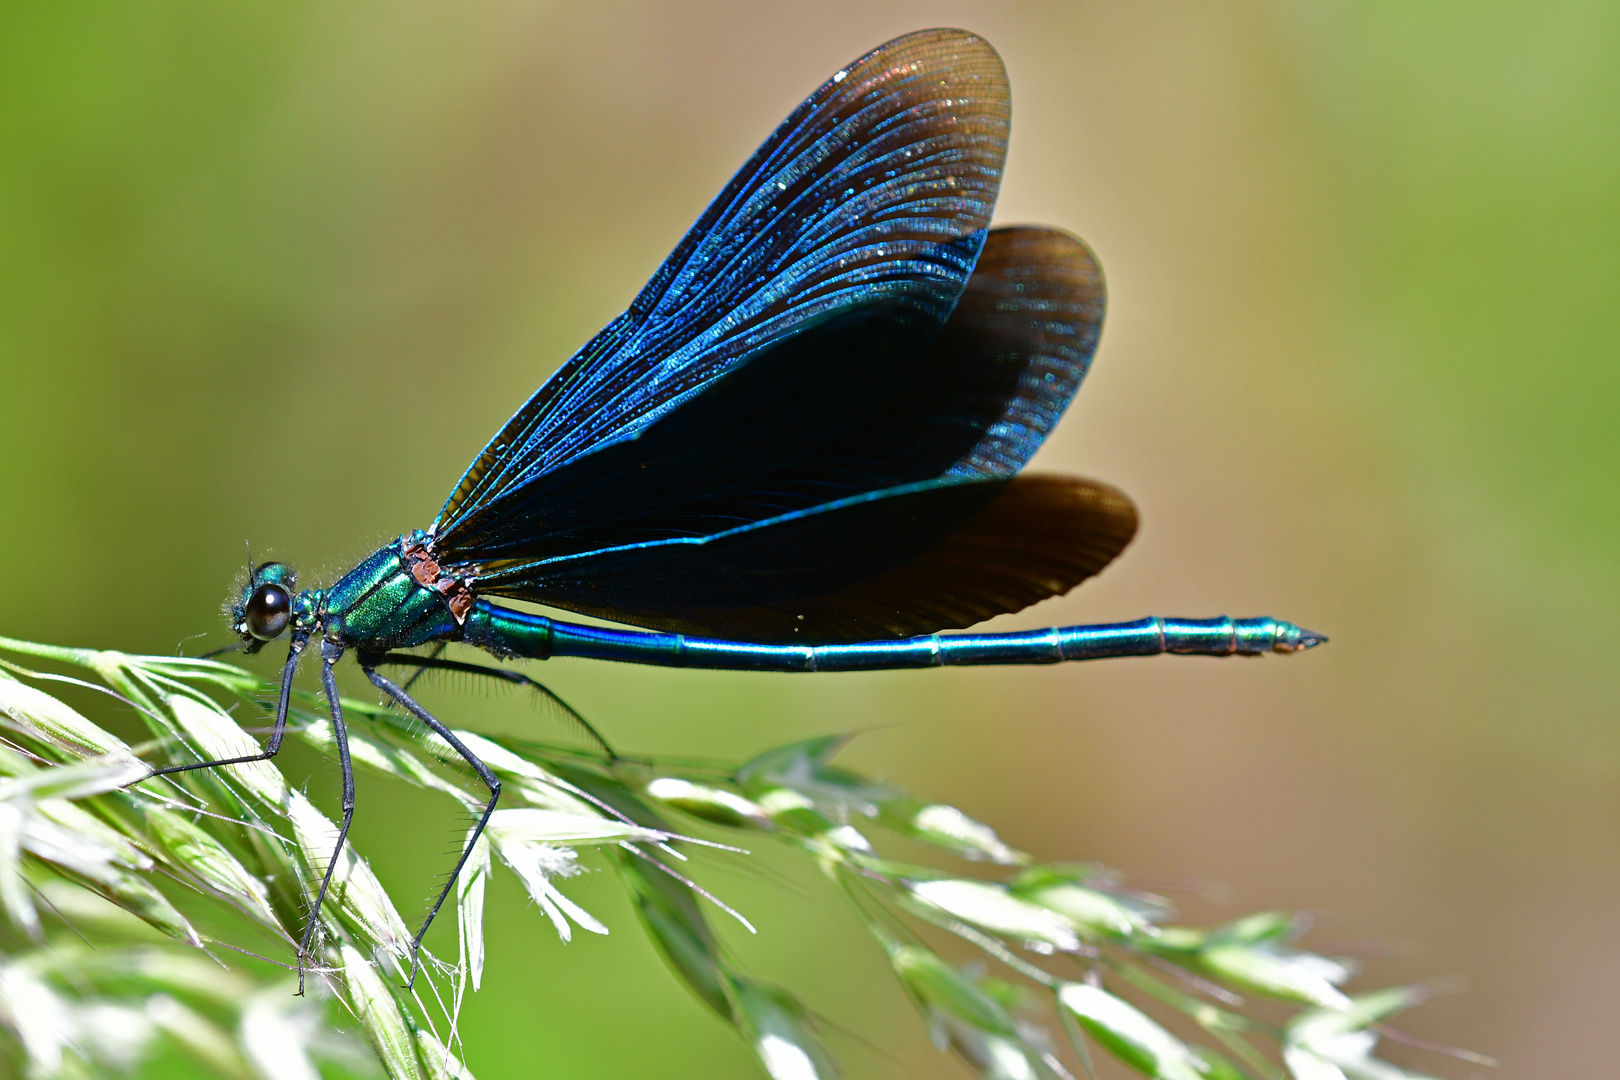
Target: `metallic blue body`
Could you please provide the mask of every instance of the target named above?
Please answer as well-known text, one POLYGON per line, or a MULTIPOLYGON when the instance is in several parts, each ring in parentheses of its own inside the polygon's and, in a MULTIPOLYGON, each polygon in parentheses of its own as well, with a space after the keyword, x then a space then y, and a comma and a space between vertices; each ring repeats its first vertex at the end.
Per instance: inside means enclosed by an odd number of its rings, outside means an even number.
POLYGON ((493 653, 539 659, 568 656, 676 667, 793 672, 843 671, 986 664, 1038 664, 1166 653, 1221 656, 1294 651, 1311 643, 1312 636, 1292 624, 1267 618, 1190 620, 1150 617, 1131 622, 993 634, 936 634, 906 639, 823 645, 761 645, 675 634, 647 633, 581 625, 511 610, 481 601, 468 618, 463 640, 493 653))
POLYGON ((681 634, 653 633, 577 624, 477 600, 463 622, 457 620, 441 594, 417 582, 405 553, 410 538, 377 550, 327 590, 298 594, 299 627, 369 656, 441 642, 461 642, 503 658, 575 657, 672 667, 791 672, 845 671, 968 665, 1021 665, 1163 654, 1223 656, 1291 652, 1314 645, 1320 638, 1292 624, 1269 618, 1170 619, 1153 616, 1125 623, 1073 626, 994 634, 934 634, 902 639, 822 644, 759 644, 681 634))

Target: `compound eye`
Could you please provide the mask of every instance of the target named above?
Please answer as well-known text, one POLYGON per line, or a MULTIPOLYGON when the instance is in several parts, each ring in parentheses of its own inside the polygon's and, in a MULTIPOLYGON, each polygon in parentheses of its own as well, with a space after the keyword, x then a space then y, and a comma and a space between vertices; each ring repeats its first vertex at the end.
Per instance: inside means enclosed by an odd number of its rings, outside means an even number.
POLYGON ((271 641, 287 629, 291 616, 291 597, 288 591, 278 584, 266 583, 259 586, 247 601, 244 612, 246 628, 251 636, 261 641, 271 641))

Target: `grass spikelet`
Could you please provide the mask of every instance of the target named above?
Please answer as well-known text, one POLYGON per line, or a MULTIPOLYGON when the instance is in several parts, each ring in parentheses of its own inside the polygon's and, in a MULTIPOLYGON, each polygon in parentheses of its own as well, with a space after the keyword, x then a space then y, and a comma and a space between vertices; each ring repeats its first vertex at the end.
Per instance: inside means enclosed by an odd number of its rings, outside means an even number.
MULTIPOLYGON (((317 1080, 324 1054, 352 1069, 359 1054, 395 1080, 470 1080, 455 1023, 481 984, 486 943, 485 892, 498 867, 514 874, 561 939, 612 930, 568 895, 590 863, 613 868, 651 942, 696 999, 735 1028, 774 1080, 827 1080, 839 1071, 809 1002, 745 975, 709 922, 709 903, 731 910, 704 885, 704 860, 748 858, 737 844, 777 843, 818 866, 871 932, 936 1043, 988 1080, 1064 1080, 1087 1070, 1094 1049, 1160 1080, 1272 1080, 1285 1067, 1295 1080, 1352 1076, 1418 1078, 1375 1057, 1387 1019, 1425 996, 1409 989, 1351 993, 1351 966, 1299 946, 1300 919, 1269 911, 1211 930, 1176 924, 1173 908, 1100 867, 1050 864, 1005 845, 993 828, 948 804, 923 800, 833 761, 849 737, 835 733, 768 750, 747 762, 631 759, 601 751, 454 732, 503 781, 505 793, 453 890, 458 947, 454 966, 422 952, 420 968, 433 992, 421 996, 400 986, 413 968, 411 929, 359 850, 345 848, 322 912, 304 997, 294 997, 297 948, 338 827, 268 761, 149 779, 147 764, 251 754, 272 687, 229 663, 0 642, 0 1072, 42 1079, 124 1073, 168 1051, 231 1080, 317 1080), (102 691, 89 705, 135 711, 152 741, 136 749, 52 693, 62 685, 102 691), (899 863, 886 853, 900 838, 948 865, 899 863), (975 960, 961 964, 932 944, 944 930, 975 960), (1208 1034, 1220 1053, 1173 1035, 1175 1023, 1208 1034), (357 1018, 366 1042, 339 1034, 357 1018)), ((343 699, 356 764, 477 812, 486 798, 469 777, 440 770, 452 750, 409 718, 366 701, 343 699)), ((329 753, 333 734, 318 696, 295 690, 288 735, 329 753)))

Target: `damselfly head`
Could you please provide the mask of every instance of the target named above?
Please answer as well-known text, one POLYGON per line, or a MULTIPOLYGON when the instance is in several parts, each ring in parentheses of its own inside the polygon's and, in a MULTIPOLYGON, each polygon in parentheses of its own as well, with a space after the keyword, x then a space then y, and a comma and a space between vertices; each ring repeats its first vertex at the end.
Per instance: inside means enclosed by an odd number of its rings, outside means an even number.
POLYGON ((231 607, 232 629, 242 637, 248 652, 256 652, 263 644, 276 638, 286 631, 292 620, 293 594, 296 584, 296 574, 287 564, 267 561, 256 568, 243 588, 239 601, 231 607))

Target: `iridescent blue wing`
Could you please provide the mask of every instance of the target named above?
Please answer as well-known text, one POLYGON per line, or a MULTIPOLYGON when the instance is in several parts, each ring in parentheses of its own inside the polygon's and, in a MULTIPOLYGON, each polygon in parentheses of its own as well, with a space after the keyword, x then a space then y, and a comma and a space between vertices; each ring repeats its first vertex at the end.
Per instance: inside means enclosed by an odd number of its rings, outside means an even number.
POLYGON ((471 465, 434 524, 441 551, 475 553, 489 547, 492 537, 531 535, 550 527, 530 498, 559 467, 634 439, 729 373, 798 336, 817 329, 830 341, 865 340, 897 369, 910 367, 955 306, 979 253, 999 183, 1008 128, 1009 96, 1002 62, 988 43, 959 30, 928 30, 892 40, 837 74, 794 111, 720 194, 630 307, 543 385, 471 465))
POLYGON ((709 535, 850 496, 944 477, 1009 477, 1031 456, 1073 396, 1096 348, 1104 307, 1103 284, 1095 259, 1080 241, 1055 229, 1017 228, 992 230, 970 280, 943 331, 915 361, 900 362, 882 307, 813 328, 761 353, 643 431, 637 438, 566 464, 516 500, 446 558, 479 563, 480 591, 541 600, 526 568, 529 561, 663 539, 709 535))
POLYGON ((1137 526, 1134 507, 1121 492, 1097 482, 1036 474, 1007 479, 934 481, 855 497, 712 535, 560 556, 529 566, 530 582, 547 604, 646 627, 757 642, 829 642, 904 637, 970 625, 1063 592, 1105 567, 1131 539, 1137 526))

